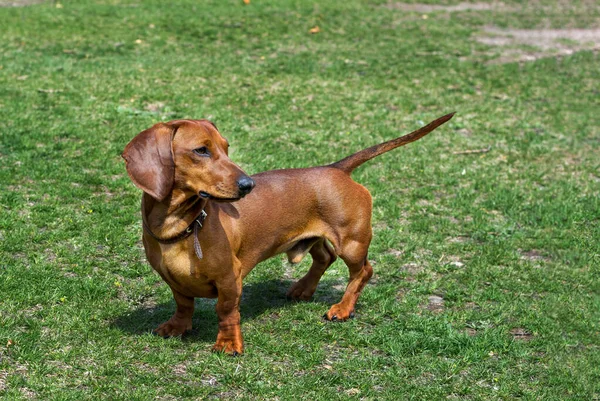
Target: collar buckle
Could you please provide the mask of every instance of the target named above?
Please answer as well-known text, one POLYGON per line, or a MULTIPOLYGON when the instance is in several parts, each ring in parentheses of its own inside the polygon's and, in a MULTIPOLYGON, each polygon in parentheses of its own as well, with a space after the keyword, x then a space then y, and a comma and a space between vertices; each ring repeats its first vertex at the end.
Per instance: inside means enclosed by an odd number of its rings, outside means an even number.
POLYGON ((201 212, 201 213, 197 219, 195 221, 201 229, 203 227, 203 223, 207 216, 207 214, 204 209, 201 212))

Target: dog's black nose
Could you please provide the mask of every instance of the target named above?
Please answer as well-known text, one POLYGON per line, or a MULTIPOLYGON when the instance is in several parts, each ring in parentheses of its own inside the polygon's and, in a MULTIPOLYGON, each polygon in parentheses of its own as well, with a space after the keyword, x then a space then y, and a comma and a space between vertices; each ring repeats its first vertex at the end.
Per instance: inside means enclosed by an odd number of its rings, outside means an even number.
POLYGON ((255 183, 253 179, 247 176, 244 176, 236 181, 241 194, 245 195, 251 192, 255 185, 255 183))

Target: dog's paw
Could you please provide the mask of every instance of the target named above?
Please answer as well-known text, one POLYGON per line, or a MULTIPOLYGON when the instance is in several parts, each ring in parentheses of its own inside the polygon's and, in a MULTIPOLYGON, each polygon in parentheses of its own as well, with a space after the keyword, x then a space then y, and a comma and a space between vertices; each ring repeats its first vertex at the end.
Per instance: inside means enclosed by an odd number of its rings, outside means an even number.
POLYGON ((192 325, 191 322, 186 322, 179 320, 172 319, 158 326, 153 332, 155 334, 165 338, 172 337, 176 337, 181 336, 192 329, 192 325))
POLYGON ((243 354, 243 345, 241 341, 231 340, 218 340, 212 348, 212 352, 222 352, 232 356, 237 356, 243 354))
POLYGON ((340 306, 340 304, 336 304, 331 307, 330 310, 322 317, 326 320, 336 322, 341 322, 355 317, 354 310, 347 310, 340 306))
POLYGON ((286 295, 289 298, 294 300, 307 301, 311 299, 315 291, 315 288, 311 288, 307 287, 305 283, 301 279, 299 281, 293 284, 288 291, 286 295))

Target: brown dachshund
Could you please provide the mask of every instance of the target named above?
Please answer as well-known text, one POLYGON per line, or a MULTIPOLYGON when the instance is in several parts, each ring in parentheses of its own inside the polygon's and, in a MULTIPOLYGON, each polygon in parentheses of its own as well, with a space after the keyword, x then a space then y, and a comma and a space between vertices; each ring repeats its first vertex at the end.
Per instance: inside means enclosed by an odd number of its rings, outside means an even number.
POLYGON ((343 321, 354 316, 354 307, 363 288, 374 272, 366 256, 372 237, 371 221, 372 199, 368 190, 351 179, 351 172, 363 163, 383 153, 421 138, 453 117, 452 112, 407 135, 363 150, 328 166, 268 171, 250 177, 228 157, 229 142, 222 137, 214 124, 207 120, 179 120, 157 124, 137 135, 126 147, 123 153, 128 173, 134 184, 144 191, 141 207, 144 231, 143 241, 148 261, 171 288, 177 305, 175 314, 154 331, 161 336, 179 336, 191 329, 195 297, 217 298, 218 336, 213 349, 235 355, 243 352, 239 307, 243 278, 260 262, 277 254, 286 253, 291 263, 299 263, 308 252, 312 257, 312 264, 307 274, 290 288, 287 294, 293 299, 306 300, 311 298, 322 275, 339 255, 349 269, 349 282, 341 301, 331 307, 324 317, 331 321, 343 321))

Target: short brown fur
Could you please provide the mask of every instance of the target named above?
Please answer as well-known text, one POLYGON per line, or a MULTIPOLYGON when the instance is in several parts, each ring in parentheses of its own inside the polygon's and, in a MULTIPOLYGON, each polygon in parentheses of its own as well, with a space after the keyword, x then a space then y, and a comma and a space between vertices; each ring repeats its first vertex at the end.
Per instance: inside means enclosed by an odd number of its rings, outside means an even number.
POLYGON ((410 134, 364 150, 328 166, 268 171, 251 176, 256 187, 245 197, 240 182, 249 178, 228 156, 228 143, 220 134, 213 123, 206 120, 179 120, 158 124, 136 136, 125 148, 123 155, 131 179, 144 193, 142 200, 142 217, 153 236, 144 230, 143 241, 148 261, 171 288, 177 305, 176 313, 154 331, 161 336, 179 336, 191 329, 195 297, 218 298, 216 308, 219 322, 217 339, 213 349, 231 354, 243 353, 239 306, 242 289, 242 280, 256 264, 279 253, 287 253, 289 260, 296 264, 309 252, 313 261, 308 273, 288 290, 288 297, 305 301, 311 298, 323 273, 339 256, 349 268, 349 282, 341 301, 331 307, 324 317, 328 320, 341 321, 353 317, 355 304, 363 288, 374 272, 366 256, 372 238, 371 223, 372 200, 368 190, 350 178, 352 170, 373 157, 422 137, 450 119, 453 112, 410 134), (201 260, 194 251, 193 235, 173 244, 162 244, 153 237, 171 238, 184 231, 204 209, 208 215, 198 236, 203 255, 201 260))

